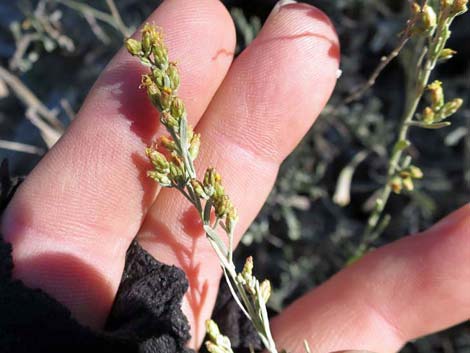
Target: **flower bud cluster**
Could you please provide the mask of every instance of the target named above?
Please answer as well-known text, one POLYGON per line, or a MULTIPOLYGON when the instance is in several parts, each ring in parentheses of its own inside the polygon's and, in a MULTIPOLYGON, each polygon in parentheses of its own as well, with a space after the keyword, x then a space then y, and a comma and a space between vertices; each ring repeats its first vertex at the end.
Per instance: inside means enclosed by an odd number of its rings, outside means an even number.
POLYGON ((420 168, 413 165, 411 165, 406 168, 404 168, 393 177, 390 182, 390 186, 393 192, 399 195, 404 188, 407 191, 414 191, 414 184, 413 180, 418 179, 423 179, 423 173, 420 168))
POLYGON ((150 73, 142 75, 141 87, 145 88, 152 103, 161 113, 160 120, 166 127, 178 131, 180 120, 186 116, 185 106, 182 100, 176 94, 180 84, 179 72, 175 63, 169 62, 168 55, 168 51, 163 41, 163 37, 160 31, 154 26, 147 24, 142 28, 142 37, 140 41, 130 38, 125 41, 127 50, 134 56, 138 57, 143 64, 151 67, 150 73))
POLYGON ((233 353, 233 352, 229 338, 226 336, 222 335, 217 324, 212 320, 206 320, 206 331, 208 340, 204 343, 207 349, 210 353, 233 353))
POLYGON ((260 297, 263 302, 262 305, 266 305, 271 295, 271 285, 269 280, 265 280, 260 284, 257 278, 253 274, 253 259, 251 256, 246 259, 242 272, 237 274, 237 282, 243 285, 247 293, 251 295, 255 298, 260 297))
POLYGON ((412 33, 419 35, 426 35, 433 31, 438 26, 438 22, 442 20, 451 19, 467 11, 468 9, 468 0, 440 0, 440 6, 436 6, 439 10, 439 14, 436 14, 436 10, 431 5, 425 4, 422 6, 416 1, 412 3, 411 10, 416 20, 412 33))
POLYGON ((163 187, 169 187, 184 186, 187 180, 185 166, 180 157, 174 152, 171 155, 168 159, 164 154, 158 151, 156 146, 154 147, 148 147, 146 150, 146 154, 153 166, 153 170, 148 171, 147 175, 158 183, 163 187))
POLYGON ((421 35, 426 34, 432 31, 436 27, 437 23, 437 15, 433 8, 426 4, 423 7, 416 2, 414 2, 411 9, 416 19, 416 22, 413 29, 413 34, 421 35))
POLYGON ((468 10, 468 0, 442 0, 440 1, 441 9, 449 11, 449 15, 452 16, 456 16, 468 10))
MULTIPOLYGON (((153 146, 146 148, 146 154, 153 166, 153 170, 147 172, 148 176, 157 182, 163 187, 185 187, 189 179, 187 175, 186 167, 179 154, 179 151, 176 143, 170 137, 163 136, 160 140, 160 146, 168 152, 170 158, 168 158, 162 153, 158 151, 158 145, 153 146)), ((187 139, 190 143, 188 149, 188 153, 192 160, 196 159, 199 150, 200 142, 200 134, 194 133, 191 128, 187 130, 187 139)))
POLYGON ((429 94, 431 104, 429 106, 425 107, 420 117, 423 123, 426 125, 432 126, 434 124, 439 123, 445 120, 457 112, 462 105, 464 101, 460 98, 456 98, 450 101, 445 102, 444 92, 441 81, 437 80, 427 86, 427 90, 429 94))
POLYGON ((206 200, 212 204, 217 218, 221 219, 225 217, 225 228, 228 233, 232 233, 235 225, 238 218, 236 210, 228 195, 225 193, 225 189, 222 185, 222 179, 219 173, 213 168, 208 168, 206 171, 202 182, 195 179, 191 180, 192 187, 197 195, 202 199, 206 200))

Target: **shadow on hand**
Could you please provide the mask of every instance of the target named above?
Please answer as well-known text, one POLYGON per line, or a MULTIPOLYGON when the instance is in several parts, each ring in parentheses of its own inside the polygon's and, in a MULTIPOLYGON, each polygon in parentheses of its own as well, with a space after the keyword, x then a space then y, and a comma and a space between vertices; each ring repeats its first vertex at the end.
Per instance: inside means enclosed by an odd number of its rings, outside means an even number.
MULTIPOLYGON (((69 309, 75 319, 94 328, 102 327, 114 299, 114 292, 98 270, 73 255, 62 253, 47 253, 18 261, 15 265, 13 272, 15 278, 21 278, 23 283, 30 288, 39 288, 69 309)), ((31 323, 33 323, 35 310, 31 310, 31 323)))

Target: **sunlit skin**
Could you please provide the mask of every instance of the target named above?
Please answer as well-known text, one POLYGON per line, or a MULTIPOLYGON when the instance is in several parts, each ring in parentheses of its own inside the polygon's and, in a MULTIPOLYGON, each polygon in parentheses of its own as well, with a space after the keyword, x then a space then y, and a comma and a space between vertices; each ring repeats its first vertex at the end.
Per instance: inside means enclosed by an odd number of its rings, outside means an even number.
MULTIPOLYGON (((15 276, 31 286, 42 288, 70 308, 77 319, 93 327, 103 326, 121 278, 125 252, 135 236, 149 252, 161 261, 179 266, 186 271, 191 286, 183 306, 192 326, 193 338, 189 345, 196 347, 201 343, 205 320, 210 316, 221 274, 217 259, 204 236, 196 215, 182 196, 175 190, 161 190, 145 175, 150 166, 144 152, 146 146, 165 133, 144 90, 138 89, 145 68, 122 48, 103 72, 67 132, 31 173, 12 201, 2 221, 2 233, 14 246, 15 276)), ((196 167, 200 172, 213 165, 223 177, 225 187, 239 213, 238 240, 261 208, 275 180, 279 166, 308 130, 326 103, 334 87, 339 63, 339 45, 333 25, 322 12, 306 4, 288 4, 273 12, 255 41, 234 61, 235 29, 227 10, 216 0, 170 0, 164 2, 147 21, 161 26, 172 60, 177 60, 181 75, 180 95, 185 102, 190 124, 201 134, 202 144, 196 167)), ((278 345, 292 352, 303 352, 303 340, 307 339, 313 352, 329 352, 347 349, 363 349, 379 352, 395 352, 409 339, 437 331, 467 319, 470 314, 470 208, 468 204, 422 234, 411 236, 371 253, 296 302, 273 320, 273 333, 278 345)))

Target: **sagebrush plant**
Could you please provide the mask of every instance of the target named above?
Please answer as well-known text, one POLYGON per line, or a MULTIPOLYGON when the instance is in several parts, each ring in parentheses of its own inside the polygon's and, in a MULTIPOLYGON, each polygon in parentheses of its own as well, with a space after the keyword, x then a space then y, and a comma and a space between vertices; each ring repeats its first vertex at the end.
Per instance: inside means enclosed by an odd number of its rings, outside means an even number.
MULTIPOLYGON (((148 171, 148 176, 164 187, 177 189, 196 209, 200 217, 208 240, 218 257, 226 279, 233 296, 258 333, 266 349, 273 353, 277 352, 276 346, 271 334, 266 305, 271 293, 271 283, 267 280, 260 282, 253 274, 253 258, 248 256, 241 272, 238 272, 233 261, 233 253, 234 233, 238 217, 234 206, 223 188, 221 175, 213 168, 208 168, 202 179, 198 179, 194 163, 199 151, 201 136, 188 125, 186 112, 184 103, 177 93, 180 83, 180 79, 176 63, 169 61, 167 48, 163 40, 162 31, 154 25, 146 24, 141 31, 142 40, 126 39, 126 46, 130 54, 139 58, 140 62, 149 67, 149 72, 143 75, 141 87, 146 89, 149 99, 160 113, 160 120, 170 135, 161 137, 156 143, 146 149, 146 153, 153 166, 152 170, 148 171), (225 232, 228 248, 219 232, 220 227, 225 232)), ((209 320, 206 324, 209 339, 206 343, 207 349, 212 353, 232 352, 229 339, 220 333, 215 323, 209 320)))
MULTIPOLYGON (((382 232, 390 222, 390 215, 384 215, 385 208, 392 193, 400 194, 403 190, 410 192, 414 190, 414 180, 423 178, 423 173, 420 168, 412 164, 412 156, 406 152, 411 145, 409 137, 409 128, 414 127, 429 129, 439 129, 450 125, 449 118, 456 113, 463 103, 461 97, 446 101, 442 82, 437 80, 429 83, 431 75, 437 64, 451 59, 457 52, 445 46, 451 34, 450 27, 456 17, 467 12, 468 0, 441 0, 438 2, 424 1, 420 4, 414 1, 411 6, 412 16, 403 35, 401 43, 405 44, 409 39, 414 40, 414 49, 415 55, 411 64, 415 74, 408 75, 406 91, 405 109, 397 137, 390 155, 387 172, 387 180, 380 192, 369 218, 360 244, 350 262, 354 261, 365 253, 370 245, 382 232), (429 103, 419 112, 420 105, 427 91, 429 95, 429 103)), ((391 55, 396 56, 399 52, 394 51, 391 55)))

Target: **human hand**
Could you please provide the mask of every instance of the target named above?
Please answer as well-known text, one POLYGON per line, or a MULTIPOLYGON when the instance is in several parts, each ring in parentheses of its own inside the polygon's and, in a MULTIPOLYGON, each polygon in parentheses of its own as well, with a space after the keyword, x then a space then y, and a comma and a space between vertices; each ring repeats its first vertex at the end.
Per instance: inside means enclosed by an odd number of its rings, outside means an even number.
MULTIPOLYGON (((102 74, 67 133, 33 171, 18 191, 2 221, 2 232, 14 247, 15 275, 31 287, 40 287, 66 305, 79 320, 94 327, 101 327, 108 313, 121 278, 126 251, 133 238, 137 237, 144 248, 162 262, 177 265, 186 272, 191 286, 183 306, 193 328, 193 347, 201 343, 204 320, 209 317, 216 297, 220 273, 217 259, 204 236, 197 215, 176 191, 158 189, 144 174, 149 167, 143 152, 146 145, 164 132, 144 92, 137 89, 143 68, 122 49, 102 74)), ((171 57, 179 62, 182 79, 180 94, 186 103, 190 122, 203 136, 198 170, 213 164, 224 177, 224 184, 240 214, 238 240, 261 207, 275 179, 279 165, 304 135, 325 104, 335 84, 339 58, 339 45, 332 25, 320 11, 304 4, 289 4, 275 10, 256 40, 232 63, 236 35, 230 16, 219 2, 211 0, 197 1, 172 0, 164 3, 149 19, 163 28, 171 57)), ((351 348, 388 352, 397 351, 406 340, 438 330, 466 319, 470 311, 468 258, 470 254, 466 239, 470 234, 470 209, 467 205, 422 235, 406 238, 368 255, 292 305, 273 321, 273 332, 279 347, 301 352, 303 339, 308 339, 314 353, 351 348)))

